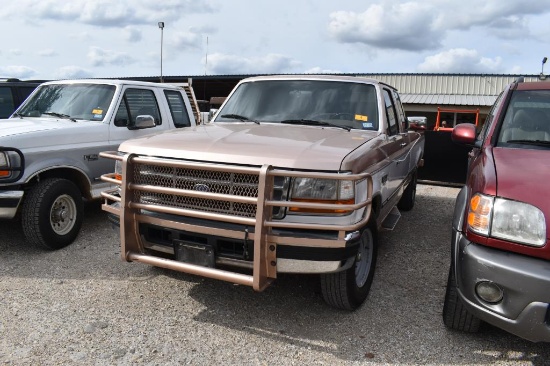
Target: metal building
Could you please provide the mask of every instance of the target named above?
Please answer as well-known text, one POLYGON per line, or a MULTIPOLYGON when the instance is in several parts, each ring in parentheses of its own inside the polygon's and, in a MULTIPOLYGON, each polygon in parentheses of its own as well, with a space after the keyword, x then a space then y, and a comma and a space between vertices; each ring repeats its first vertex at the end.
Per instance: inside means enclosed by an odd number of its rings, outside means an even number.
MULTIPOLYGON (((376 79, 393 86, 399 90, 406 112, 408 116, 423 116, 428 118, 428 127, 434 125, 438 107, 453 109, 479 109, 481 122, 483 122, 492 105, 504 87, 523 75, 497 74, 433 74, 365 73, 363 74, 341 74, 351 76, 363 76, 376 79)), ((169 83, 184 83, 191 79, 196 98, 210 103, 212 98, 226 97, 232 89, 241 79, 255 75, 197 75, 195 76, 164 76, 163 81, 169 83)), ((159 81, 159 77, 128 78, 130 79, 148 81, 159 81)), ((525 75, 525 81, 535 81, 539 79, 539 75, 525 75)))

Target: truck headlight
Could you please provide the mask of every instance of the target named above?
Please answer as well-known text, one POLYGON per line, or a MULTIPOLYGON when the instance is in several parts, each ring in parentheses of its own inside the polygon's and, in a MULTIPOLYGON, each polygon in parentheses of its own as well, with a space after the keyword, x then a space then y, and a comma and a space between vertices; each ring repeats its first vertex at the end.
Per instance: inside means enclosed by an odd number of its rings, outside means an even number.
POLYGON ((534 206, 526 203, 495 197, 488 196, 479 194, 475 194, 470 201, 468 217, 468 226, 471 231, 478 234, 511 241, 527 245, 541 247, 546 243, 546 226, 544 214, 541 210, 534 206))
POLYGON ((7 177, 10 175, 10 171, 8 170, 3 170, 3 168, 7 168, 9 167, 7 154, 3 152, 0 152, 0 177, 7 177))
POLYGON ((123 177, 122 170, 122 161, 118 160, 116 160, 115 165, 114 178, 122 182, 122 175, 123 177))
MULTIPOLYGON (((290 198, 292 201, 321 203, 342 204, 351 204, 355 203, 355 189, 354 182, 350 180, 320 179, 315 178, 295 178, 292 185, 290 198)), ((349 212, 349 210, 331 210, 321 209, 299 208, 292 207, 288 210, 291 212, 326 213, 338 213, 340 214, 349 212)))

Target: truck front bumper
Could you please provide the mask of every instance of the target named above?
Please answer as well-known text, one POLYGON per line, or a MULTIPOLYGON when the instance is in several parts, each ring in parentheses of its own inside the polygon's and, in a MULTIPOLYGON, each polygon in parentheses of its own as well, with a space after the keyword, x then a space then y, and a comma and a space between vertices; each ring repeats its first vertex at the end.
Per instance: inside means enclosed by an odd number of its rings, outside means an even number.
POLYGON ((24 193, 23 191, 0 191, 0 219, 9 219, 13 218, 16 214, 19 206, 22 200, 24 193))
MULTIPOLYGON (((273 236, 273 242, 276 246, 276 263, 277 273, 290 273, 315 274, 336 272, 349 268, 353 263, 356 257, 361 235, 360 231, 349 232, 344 238, 344 246, 332 247, 321 247, 301 246, 294 241, 305 238, 322 241, 337 241, 337 236, 327 233, 282 231, 276 231, 273 236), (294 238, 292 245, 277 242, 279 237, 294 238)), ((143 224, 139 226, 139 230, 142 246, 148 251, 168 254, 170 256, 175 256, 174 239, 191 238, 187 241, 207 243, 214 249, 217 265, 225 265, 253 269, 254 245, 253 247, 254 227, 224 224, 202 220, 195 220, 187 218, 188 223, 195 227, 210 227, 211 231, 228 230, 242 233, 242 238, 238 239, 178 230, 171 229, 155 225, 143 224)), ((108 213, 108 219, 117 235, 120 239, 120 224, 119 215, 108 213)), ((118 211, 121 205, 117 201, 109 206, 118 211)))
POLYGON ((503 251, 479 245, 470 241, 461 233, 453 229, 454 261, 453 266, 456 274, 457 288, 461 300, 470 313, 484 321, 527 340, 535 342, 550 342, 550 262, 543 260, 503 251), (488 282, 496 285, 502 289, 503 299, 493 304, 484 301, 478 296, 476 288, 481 282, 488 282))

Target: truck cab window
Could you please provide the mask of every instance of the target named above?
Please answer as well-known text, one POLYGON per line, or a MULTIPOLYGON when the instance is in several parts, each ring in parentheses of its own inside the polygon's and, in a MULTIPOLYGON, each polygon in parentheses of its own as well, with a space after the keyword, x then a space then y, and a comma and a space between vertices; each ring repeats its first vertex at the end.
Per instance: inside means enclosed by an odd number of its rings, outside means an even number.
POLYGON ((179 128, 182 127, 187 127, 191 125, 188 112, 184 101, 181 92, 165 90, 165 94, 170 110, 171 115, 175 126, 179 128))
POLYGON ((8 118, 12 113, 15 108, 14 102, 12 94, 11 89, 10 87, 0 87, 0 118, 8 118))
POLYGON ((124 127, 133 126, 138 115, 151 115, 155 120, 155 125, 160 125, 162 122, 157 101, 153 91, 148 89, 140 89, 130 88, 125 91, 123 99, 117 111, 115 118, 115 126, 124 127))
POLYGON ((392 98, 388 90, 384 88, 383 92, 386 112, 386 116, 388 121, 388 134, 393 135, 398 134, 399 130, 397 122, 397 117, 392 98))

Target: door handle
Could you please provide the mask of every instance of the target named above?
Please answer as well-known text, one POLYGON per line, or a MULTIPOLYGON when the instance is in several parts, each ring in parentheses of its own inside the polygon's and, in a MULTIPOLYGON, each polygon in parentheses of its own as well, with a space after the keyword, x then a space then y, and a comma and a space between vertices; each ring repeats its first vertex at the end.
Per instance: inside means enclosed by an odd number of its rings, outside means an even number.
POLYGON ((404 147, 408 144, 406 142, 402 142, 400 145, 402 147, 404 147))

